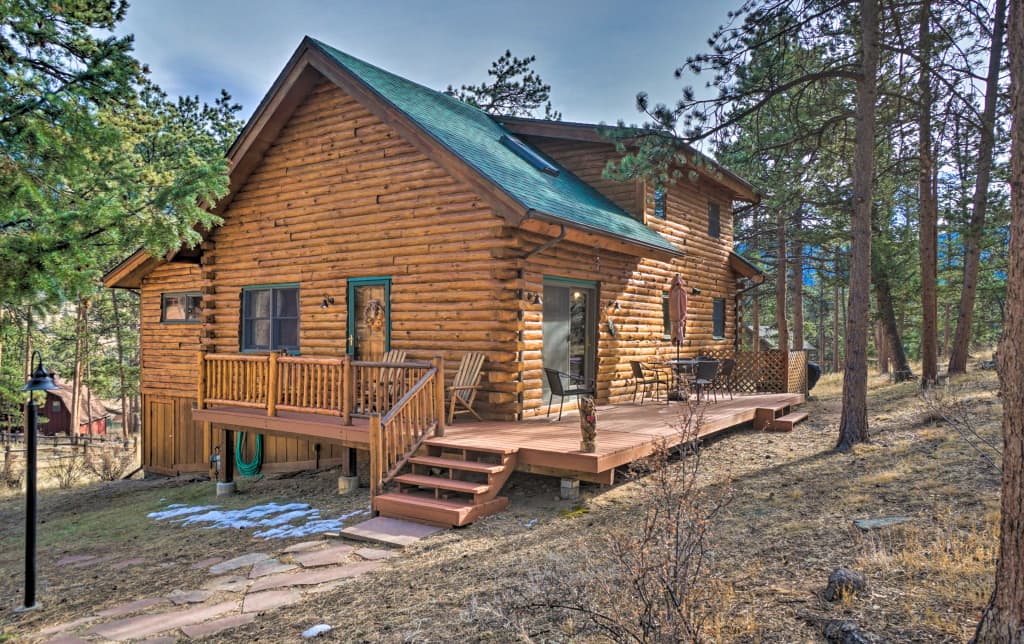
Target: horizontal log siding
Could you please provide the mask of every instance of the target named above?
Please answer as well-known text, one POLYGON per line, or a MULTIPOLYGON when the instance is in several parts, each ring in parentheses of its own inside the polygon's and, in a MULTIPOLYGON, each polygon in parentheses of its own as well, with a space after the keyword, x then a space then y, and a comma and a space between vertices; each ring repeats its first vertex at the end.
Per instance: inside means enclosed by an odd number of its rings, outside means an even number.
POLYGON ((223 215, 225 222, 205 245, 204 268, 212 286, 203 300, 208 303, 205 345, 210 352, 238 352, 240 290, 247 285, 298 282, 300 287, 300 351, 306 355, 341 356, 346 350, 348 277, 391 276, 392 348, 407 351, 409 360, 428 360, 437 354, 446 358, 446 373, 454 374, 465 351, 484 351, 487 355, 478 406, 488 417, 513 418, 517 410, 514 390, 516 329, 515 266, 498 249, 507 245, 501 221, 471 188, 454 178, 331 83, 322 83, 301 103, 223 215), (336 302, 324 310, 320 306, 325 294, 336 302))
POLYGON ((200 267, 194 264, 168 263, 157 267, 142 281, 141 296, 140 356, 141 360, 141 393, 162 396, 186 396, 194 399, 197 385, 195 365, 197 353, 200 349, 202 326, 198 324, 161 323, 161 294, 169 293, 200 292, 203 285, 200 273, 200 267))
MULTIPOLYGON (((622 403, 632 399, 630 360, 653 361, 675 357, 675 347, 664 338, 662 296, 675 272, 680 273, 688 286, 700 288, 702 294, 688 296, 687 340, 679 353, 685 357, 695 356, 703 350, 732 348, 734 333, 736 277, 727 263, 732 244, 731 202, 727 193, 703 179, 693 183, 685 178, 667 189, 666 220, 653 217, 653 192, 648 186, 645 199, 636 184, 597 179, 608 160, 615 156, 614 147, 531 137, 531 142, 626 209, 630 194, 637 195, 633 202, 642 205, 642 212, 630 208, 650 226, 687 253, 686 257, 668 262, 627 256, 564 242, 530 259, 524 268, 524 289, 541 290, 544 275, 598 281, 600 302, 597 374, 599 403, 622 403), (713 339, 713 299, 726 299, 725 339, 713 339), (721 235, 717 240, 708 235, 708 200, 719 202, 721 235), (612 339, 607 327, 609 316, 615 323, 617 334, 612 339), (619 301, 619 311, 608 310, 607 303, 619 301)), ((547 400, 542 400, 542 331, 541 306, 525 305, 521 329, 523 416, 545 413, 547 400)), ((520 244, 523 249, 535 247, 541 239, 522 234, 520 244)))

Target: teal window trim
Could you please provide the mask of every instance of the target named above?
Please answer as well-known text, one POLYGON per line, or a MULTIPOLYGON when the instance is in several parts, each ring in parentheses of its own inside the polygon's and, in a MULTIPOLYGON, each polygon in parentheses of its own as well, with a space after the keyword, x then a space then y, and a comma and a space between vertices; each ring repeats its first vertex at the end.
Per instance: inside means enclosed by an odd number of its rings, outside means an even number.
MULTIPOLYGON (((360 286, 366 286, 383 285, 385 292, 385 317, 386 321, 384 345, 385 352, 390 351, 392 331, 391 302, 390 303, 392 280, 392 276, 377 276, 373 277, 348 278, 346 286, 347 328, 347 338, 354 338, 357 311, 353 305, 354 301, 354 288, 360 286)), ((346 341, 346 354, 354 355, 355 347, 353 342, 346 341)))
POLYGON ((668 292, 662 292, 662 302, 663 335, 662 340, 672 340, 671 331, 670 306, 669 294, 668 292))
POLYGON ((244 354, 257 354, 283 350, 291 355, 299 355, 301 351, 301 290, 299 282, 290 282, 286 283, 278 283, 243 286, 239 295, 239 336, 240 352, 244 354), (246 306, 246 294, 258 291, 269 291, 271 299, 270 306, 271 340, 269 348, 247 346, 252 338, 248 337, 245 312, 246 306), (295 323, 296 345, 281 346, 275 341, 280 327, 275 323, 282 319, 294 319, 290 317, 279 317, 274 315, 274 303, 275 291, 294 289, 296 293, 296 310, 295 323))
POLYGON ((716 202, 708 202, 708 235, 714 238, 720 238, 721 234, 720 205, 716 202))
POLYGON ((543 279, 544 285, 563 286, 575 286, 597 290, 599 285, 599 281, 588 280, 584 280, 554 276, 545 275, 543 279))
POLYGON ((721 340, 725 339, 726 316, 726 303, 725 298, 715 298, 713 301, 713 324, 712 337, 716 340, 721 340))
POLYGON ((202 321, 198 314, 201 309, 201 293, 197 291, 186 291, 182 292, 171 292, 161 293, 161 303, 160 320, 161 324, 181 324, 194 325, 201 324, 202 321), (166 314, 166 303, 168 297, 178 297, 195 298, 199 300, 198 306, 190 309, 186 303, 186 317, 191 309, 196 312, 197 316, 193 320, 187 317, 182 319, 167 319, 166 314))

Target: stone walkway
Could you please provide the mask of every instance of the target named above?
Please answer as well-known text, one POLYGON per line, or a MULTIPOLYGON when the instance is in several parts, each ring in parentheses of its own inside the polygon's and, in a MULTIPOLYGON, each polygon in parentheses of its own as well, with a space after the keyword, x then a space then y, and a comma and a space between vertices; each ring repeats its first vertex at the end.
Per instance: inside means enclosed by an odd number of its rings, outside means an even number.
MULTIPOLYGON (((350 545, 331 538, 293 544, 279 553, 253 552, 229 560, 209 559, 192 564, 194 569, 207 569, 210 575, 202 588, 174 591, 161 597, 143 598, 103 610, 86 617, 45 628, 35 635, 42 641, 58 644, 104 641, 145 641, 151 644, 207 637, 255 622, 263 612, 298 603, 306 596, 331 590, 347 580, 377 569, 398 551, 350 545)), ((92 557, 68 557, 62 562, 66 565, 79 566, 92 557)))

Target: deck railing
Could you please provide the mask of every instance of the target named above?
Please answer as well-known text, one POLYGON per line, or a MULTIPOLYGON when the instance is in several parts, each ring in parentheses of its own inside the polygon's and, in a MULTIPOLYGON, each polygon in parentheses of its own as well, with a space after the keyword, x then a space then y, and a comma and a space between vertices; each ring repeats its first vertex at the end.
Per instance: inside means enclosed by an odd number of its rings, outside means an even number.
POLYGON ((434 361, 420 378, 410 385, 403 395, 385 415, 373 413, 370 417, 370 477, 371 499, 381 492, 383 488, 401 470, 412 454, 416 452, 425 439, 433 435, 444 436, 444 380, 443 361, 436 357, 434 361))
POLYGON ((262 354, 219 354, 200 352, 198 359, 198 380, 197 401, 199 409, 214 405, 264 409, 268 416, 277 416, 279 411, 300 412, 340 417, 345 425, 351 424, 351 416, 387 415, 430 372, 436 372, 437 362, 414 362, 392 363, 352 360, 348 357, 287 356, 276 353, 262 354))

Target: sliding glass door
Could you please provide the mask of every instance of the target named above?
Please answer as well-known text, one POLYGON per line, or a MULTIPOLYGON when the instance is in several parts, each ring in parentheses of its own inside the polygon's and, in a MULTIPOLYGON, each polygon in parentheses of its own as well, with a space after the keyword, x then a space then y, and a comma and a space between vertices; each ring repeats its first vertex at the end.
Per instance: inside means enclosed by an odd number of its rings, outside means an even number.
MULTIPOLYGON (((577 378, 594 379, 596 370, 597 283, 545 277, 543 297, 543 336, 542 355, 544 367, 567 373, 577 378)), ((550 389, 545 378, 544 391, 546 396, 550 389)))

